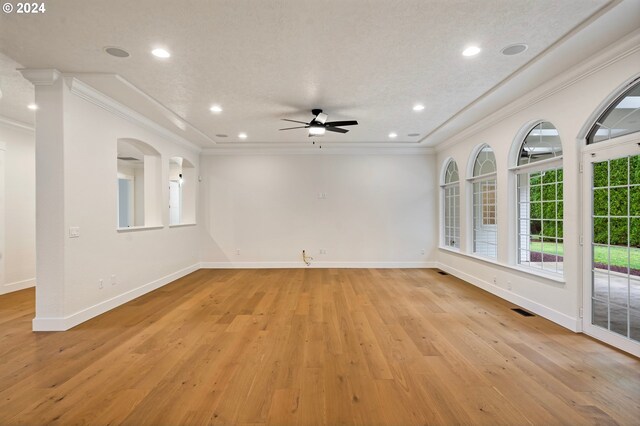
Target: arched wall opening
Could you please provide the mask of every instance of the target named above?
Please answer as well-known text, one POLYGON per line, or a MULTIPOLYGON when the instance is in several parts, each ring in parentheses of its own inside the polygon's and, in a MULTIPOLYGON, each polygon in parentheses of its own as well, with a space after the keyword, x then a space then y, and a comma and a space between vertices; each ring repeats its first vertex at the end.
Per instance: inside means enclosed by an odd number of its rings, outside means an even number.
POLYGON ((171 157, 169 163, 169 225, 175 225, 196 224, 196 203, 197 181, 196 170, 193 164, 188 160, 182 157, 171 157))
POLYGON ((161 157, 159 152, 149 144, 136 139, 126 138, 119 138, 117 142, 117 178, 118 190, 117 213, 117 228, 122 229, 138 227, 158 226, 162 224, 162 215, 161 211, 162 195, 160 184, 162 170, 161 157))

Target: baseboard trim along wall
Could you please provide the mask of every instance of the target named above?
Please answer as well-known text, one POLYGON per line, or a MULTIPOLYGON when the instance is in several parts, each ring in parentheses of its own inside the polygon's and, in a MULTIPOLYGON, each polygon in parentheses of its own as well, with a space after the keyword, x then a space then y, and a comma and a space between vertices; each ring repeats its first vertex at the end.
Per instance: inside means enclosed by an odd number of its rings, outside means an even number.
POLYGON ((35 278, 31 278, 29 279, 15 282, 11 283, 7 283, 1 286, 0 287, 0 295, 9 293, 33 287, 35 286, 35 278))
POLYGON ((579 318, 572 317, 552 309, 519 295, 504 289, 492 283, 480 279, 467 273, 440 262, 435 262, 438 268, 462 280, 478 287, 501 298, 524 308, 540 316, 553 322, 574 332, 582 332, 582 327, 581 322, 579 318))
POLYGON ((32 323, 33 331, 65 331, 88 320, 104 313, 174 281, 200 269, 200 264, 193 265, 146 284, 99 303, 66 317, 60 318, 34 318, 32 323))
POLYGON ((403 268, 435 268, 438 262, 341 262, 321 262, 311 261, 308 266, 301 261, 295 262, 201 262, 201 268, 206 269, 283 269, 306 268, 340 268, 363 269, 369 268, 374 269, 403 268))

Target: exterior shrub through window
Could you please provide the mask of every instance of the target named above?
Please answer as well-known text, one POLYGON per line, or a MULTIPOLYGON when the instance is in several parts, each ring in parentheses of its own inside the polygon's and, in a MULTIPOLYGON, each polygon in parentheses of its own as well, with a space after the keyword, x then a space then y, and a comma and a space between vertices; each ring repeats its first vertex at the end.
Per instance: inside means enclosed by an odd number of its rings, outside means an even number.
POLYGON ((520 146, 517 164, 513 169, 517 177, 518 249, 517 255, 518 263, 529 267, 555 273, 562 274, 564 250, 563 241, 563 178, 561 141, 557 130, 551 123, 541 122, 531 129, 520 146))

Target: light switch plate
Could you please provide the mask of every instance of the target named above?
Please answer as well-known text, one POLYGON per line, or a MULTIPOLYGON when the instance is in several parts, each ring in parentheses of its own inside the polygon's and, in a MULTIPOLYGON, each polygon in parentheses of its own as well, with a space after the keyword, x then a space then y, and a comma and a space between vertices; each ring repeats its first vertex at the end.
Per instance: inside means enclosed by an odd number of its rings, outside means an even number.
POLYGON ((79 238, 80 236, 80 228, 78 227, 70 227, 69 230, 69 238, 79 238))

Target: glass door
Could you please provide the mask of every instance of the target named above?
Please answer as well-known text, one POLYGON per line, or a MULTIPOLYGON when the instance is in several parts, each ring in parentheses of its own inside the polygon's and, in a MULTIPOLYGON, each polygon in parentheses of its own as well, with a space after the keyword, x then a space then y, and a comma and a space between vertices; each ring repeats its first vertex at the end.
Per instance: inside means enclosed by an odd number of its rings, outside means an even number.
POLYGON ((584 246, 585 269, 584 274, 585 289, 583 326, 586 333, 606 342, 635 354, 640 354, 640 149, 635 143, 585 152, 583 166, 586 192, 584 246))
POLYGON ((5 147, 4 143, 0 142, 0 294, 4 294, 5 278, 5 206, 5 174, 6 176, 5 167, 5 147))

